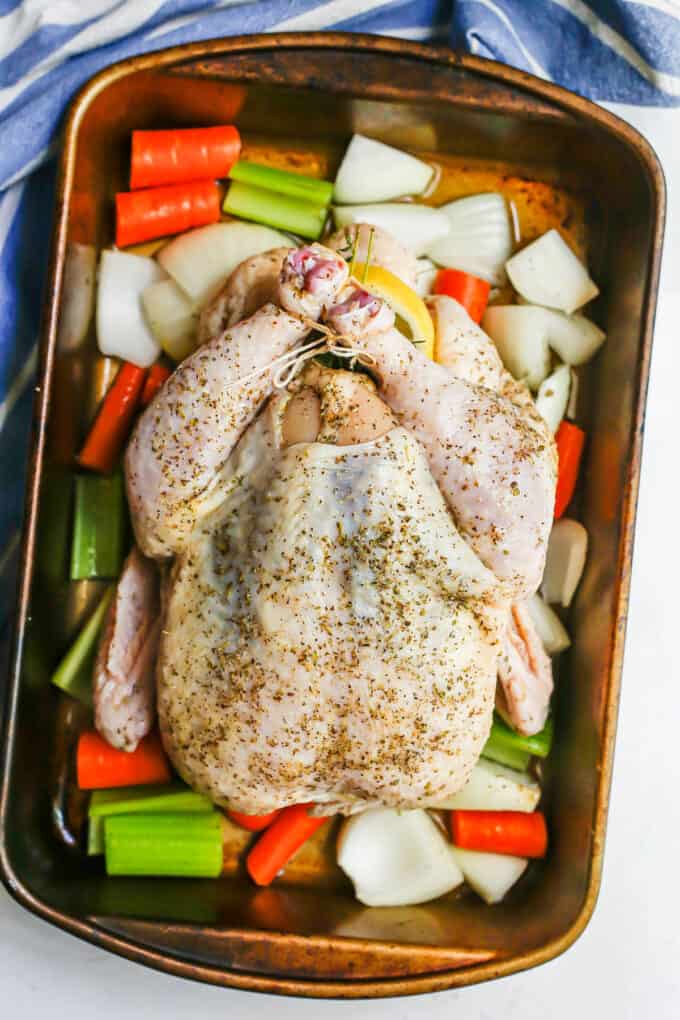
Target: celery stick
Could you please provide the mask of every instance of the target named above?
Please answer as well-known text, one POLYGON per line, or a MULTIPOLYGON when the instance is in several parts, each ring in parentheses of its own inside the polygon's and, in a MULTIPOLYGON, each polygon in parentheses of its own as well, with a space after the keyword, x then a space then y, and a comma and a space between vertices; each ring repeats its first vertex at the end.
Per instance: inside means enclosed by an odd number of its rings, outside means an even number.
POLYGON ((89 817, 105 817, 118 814, 145 813, 151 814, 162 813, 193 813, 210 812, 214 810, 212 802, 204 795, 195 792, 184 785, 177 784, 172 787, 157 785, 111 789, 93 791, 90 802, 89 817))
POLYGON ((121 572, 126 525, 123 480, 120 472, 111 476, 77 475, 75 481, 75 495, 74 528, 71 555, 71 580, 115 577, 121 572))
POLYGON ((93 791, 90 801, 88 827, 88 855, 104 854, 104 819, 113 815, 141 813, 152 814, 168 812, 173 813, 209 813, 213 811, 213 805, 206 796, 196 793, 183 785, 178 784, 172 788, 157 785, 144 787, 110 789, 93 791))
POLYGON ((240 160, 232 168, 228 175, 229 179, 309 201, 315 205, 326 206, 330 204, 334 187, 333 183, 294 172, 285 171, 260 164, 240 160))
POLYGON ((512 767, 519 767, 508 760, 508 754, 513 757, 517 753, 524 755, 534 755, 545 758, 549 753, 552 744, 553 734, 553 725, 552 718, 548 719, 544 728, 540 733, 527 737, 516 732, 499 717, 495 715, 490 736, 482 755, 505 764, 512 765, 512 767))
POLYGON ((529 753, 510 747, 503 746, 496 743, 491 735, 482 752, 482 757, 488 760, 491 760, 508 767, 523 771, 527 769, 531 757, 529 753))
POLYGON ((230 184, 223 206, 224 211, 242 218, 282 229, 310 239, 318 239, 323 230, 327 216, 327 208, 310 202, 237 181, 230 184))
POLYGON ((92 704, 92 672, 98 639, 108 607, 114 594, 114 585, 109 585, 97 607, 58 666, 51 678, 51 682, 68 694, 87 704, 92 704))
POLYGON ((105 819, 102 817, 88 818, 87 837, 87 856, 96 856, 104 854, 105 850, 104 827, 105 819))
POLYGON ((148 814, 116 815, 105 818, 105 853, 107 875, 118 875, 196 877, 218 877, 222 869, 222 816, 216 811, 209 813, 181 814, 148 814))

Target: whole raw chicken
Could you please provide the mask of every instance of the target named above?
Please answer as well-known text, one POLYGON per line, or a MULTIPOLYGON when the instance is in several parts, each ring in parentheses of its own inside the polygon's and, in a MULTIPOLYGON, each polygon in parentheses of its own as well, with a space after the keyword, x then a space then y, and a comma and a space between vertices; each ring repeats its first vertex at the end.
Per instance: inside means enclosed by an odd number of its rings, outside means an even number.
MULTIPOLYGON (((510 609, 536 590, 541 575, 554 503, 555 457, 548 431, 504 378, 479 380, 451 355, 449 367, 431 362, 396 330, 390 309, 348 279, 347 264, 333 250, 314 245, 260 263, 267 292, 276 299, 203 345, 177 369, 139 421, 125 457, 128 494, 138 547, 127 562, 118 592, 153 569, 146 556, 162 563, 162 629, 154 679, 128 661, 127 675, 116 656, 140 622, 117 598, 97 667, 95 698, 98 726, 117 747, 134 747, 156 691, 162 741, 182 778, 220 804, 257 815, 293 803, 313 801, 322 813, 357 811, 374 804, 408 807, 435 805, 463 786, 490 732, 500 654, 506 645, 510 609), (290 385, 275 391, 272 380, 282 357, 306 340, 319 322, 362 355, 375 379, 309 362, 290 385)), ((223 293, 215 322, 228 321, 234 310, 223 293)), ((439 321, 438 343, 452 336, 439 321)), ((255 282, 259 266, 251 261, 246 271, 255 282)))

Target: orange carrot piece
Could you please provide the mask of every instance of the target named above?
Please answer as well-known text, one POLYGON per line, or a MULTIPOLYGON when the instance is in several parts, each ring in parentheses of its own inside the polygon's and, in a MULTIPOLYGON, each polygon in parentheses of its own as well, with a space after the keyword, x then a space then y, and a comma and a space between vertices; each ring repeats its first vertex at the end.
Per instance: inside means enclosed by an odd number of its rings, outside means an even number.
POLYGON ((115 467, 122 448, 128 436, 134 414, 139 404, 147 373, 145 369, 140 368, 128 362, 124 362, 103 401, 80 454, 77 459, 83 467, 104 473, 111 473, 115 467))
POLYGON ((171 770, 158 733, 154 732, 144 738, 133 753, 112 748, 96 731, 87 731, 80 736, 77 749, 77 783, 81 790, 131 786, 171 782, 171 770))
POLYGON ((200 180, 226 177, 240 155, 241 141, 237 128, 231 125, 198 128, 144 131, 140 130, 132 132, 132 146, 130 184, 131 189, 200 180))
POLYGON ((130 192, 124 192, 116 194, 116 244, 121 247, 172 234, 180 233, 191 228, 216 222, 220 219, 220 192, 214 180, 206 180, 130 192))
POLYGON ((533 858, 542 857, 547 853, 548 833, 544 815, 538 811, 531 813, 508 811, 454 810, 450 812, 450 830, 453 843, 463 849, 533 858))
POLYGON ((327 819, 323 817, 313 817, 308 813, 313 804, 308 803, 291 806, 282 810, 278 817, 266 830, 248 854, 246 865, 249 875, 256 884, 262 886, 269 885, 297 851, 306 841, 327 819))
POLYGON ((259 832, 269 827, 272 823, 281 814, 281 808, 264 815, 255 815, 247 814, 231 810, 227 810, 227 815, 234 823, 247 830, 253 832, 259 832))
POLYGON ((578 477, 581 457, 585 441, 585 432, 569 421, 563 420, 558 429, 555 437, 558 455, 558 476, 555 501, 554 518, 559 519, 563 514, 572 499, 578 477))
POLYGON ((161 363, 157 362, 150 367, 139 402, 144 409, 151 402, 157 393, 171 374, 171 370, 161 363))
POLYGON ((465 272, 454 269, 440 269, 435 280, 434 293, 440 295, 446 295, 452 297, 462 305, 474 321, 480 323, 487 306, 490 289, 490 284, 486 281, 465 272))

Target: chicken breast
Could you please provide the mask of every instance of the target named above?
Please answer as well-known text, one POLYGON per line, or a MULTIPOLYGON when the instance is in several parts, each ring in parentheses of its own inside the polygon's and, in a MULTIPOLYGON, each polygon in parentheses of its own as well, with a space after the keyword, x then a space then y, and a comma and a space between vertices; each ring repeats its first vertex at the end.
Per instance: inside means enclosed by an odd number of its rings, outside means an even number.
POLYGON ((326 440, 281 447, 281 407, 289 397, 275 399, 239 443, 224 474, 225 499, 176 561, 161 643, 158 698, 162 733, 170 756, 185 780, 220 804, 255 813, 310 800, 330 811, 350 812, 377 803, 413 808, 435 802, 463 786, 488 736, 493 708, 498 642, 488 607, 499 598, 499 583, 459 535, 417 440, 394 421, 365 377, 310 366, 300 389, 320 393, 320 433, 326 440), (370 396, 379 415, 379 437, 337 446, 335 428, 363 401, 363 438, 372 434, 370 396))

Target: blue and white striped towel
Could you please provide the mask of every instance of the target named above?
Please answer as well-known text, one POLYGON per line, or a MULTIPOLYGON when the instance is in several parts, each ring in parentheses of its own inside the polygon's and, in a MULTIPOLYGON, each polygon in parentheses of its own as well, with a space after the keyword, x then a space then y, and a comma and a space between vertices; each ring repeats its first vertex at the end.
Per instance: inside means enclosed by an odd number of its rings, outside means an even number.
POLYGON ((680 104, 680 5, 673 0, 367 0, 100 0, 0 0, 0 335, 0 636, 13 597, 15 564, 22 507, 41 292, 44 280, 54 186, 51 144, 63 113, 78 87, 106 65, 129 56, 193 40, 263 31, 336 29, 379 33, 426 41, 450 41, 453 46, 521 68, 557 82, 593 99, 657 105, 680 104))

